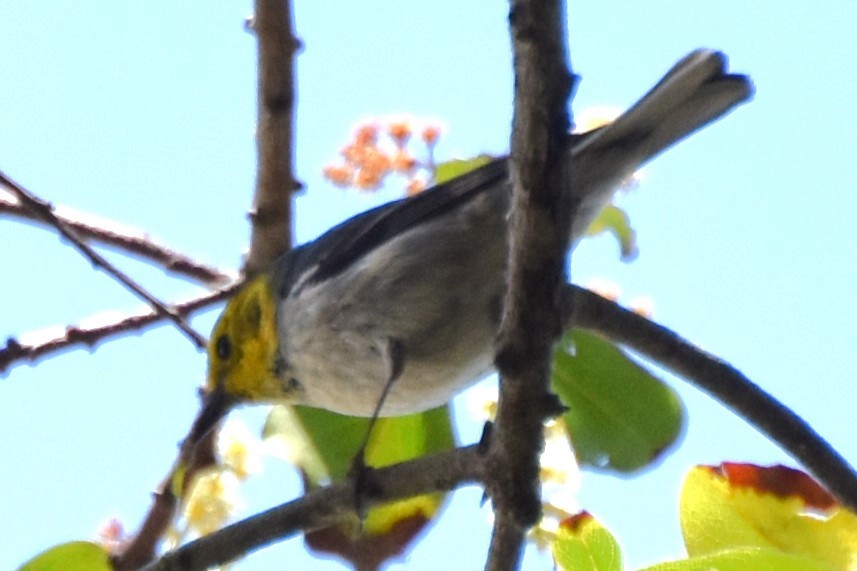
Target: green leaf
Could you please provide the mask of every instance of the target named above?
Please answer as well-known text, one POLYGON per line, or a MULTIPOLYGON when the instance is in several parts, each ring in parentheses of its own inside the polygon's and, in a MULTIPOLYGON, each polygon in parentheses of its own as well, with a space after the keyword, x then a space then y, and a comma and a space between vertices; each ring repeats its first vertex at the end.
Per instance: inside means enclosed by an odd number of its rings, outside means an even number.
MULTIPOLYGON (((316 408, 279 406, 273 408, 263 430, 263 438, 276 437, 281 439, 291 451, 291 460, 309 476, 311 484, 319 485, 344 478, 350 470, 354 456, 369 430, 369 418, 351 417, 316 408)), ((370 466, 380 467, 451 448, 455 445, 450 415, 448 407, 440 407, 423 413, 399 417, 379 418, 374 427, 366 451, 366 461, 370 466)))
POLYGON ((109 561, 109 553, 101 546, 90 542, 78 541, 59 545, 46 550, 21 566, 18 571, 114 571, 109 561))
POLYGON ((369 423, 367 418, 351 417, 308 407, 276 406, 272 410, 263 429, 263 438, 278 438, 289 451, 291 461, 306 474, 309 484, 316 486, 343 479, 348 473, 353 457, 368 431, 369 423))
POLYGON ((552 547, 553 556, 558 568, 564 571, 622 571, 622 557, 621 550, 614 536, 587 512, 584 511, 561 522, 557 535, 552 547))
POLYGON ((757 571, 761 570, 790 571, 839 571, 838 569, 818 560, 795 554, 786 553, 772 549, 753 547, 749 547, 725 551, 700 557, 695 557, 684 560, 657 564, 640 571, 757 571))
MULTIPOLYGON (((313 408, 280 406, 273 409, 263 431, 264 438, 275 438, 285 443, 290 459, 303 471, 305 485, 313 487, 344 478, 351 468, 353 459, 369 428, 369 419, 351 417, 313 408)), ((337 554, 359 567, 375 568, 391 557, 401 554, 415 537, 435 518, 445 499, 445 494, 429 494, 372 508, 361 522, 353 520, 306 534, 307 545, 318 551, 337 554)), ((445 406, 414 415, 378 419, 373 429, 366 449, 365 460, 369 466, 381 467, 451 448, 455 445, 449 409, 445 406)))
POLYGON ((576 330, 568 333, 554 354, 553 389, 570 409, 563 417, 568 429, 577 458, 580 463, 600 469, 629 472, 642 468, 654 462, 681 434, 684 416, 681 401, 674 391, 611 343, 594 334, 576 330))
POLYGON ((610 204, 603 208, 599 214, 586 231, 586 236, 594 236, 609 231, 617 240, 620 247, 622 261, 632 261, 638 254, 638 249, 635 230, 631 227, 629 216, 624 210, 617 206, 610 204))
POLYGON ((484 154, 468 159, 455 159, 438 164, 435 171, 435 184, 440 184, 465 174, 492 161, 497 158, 489 155, 484 154))

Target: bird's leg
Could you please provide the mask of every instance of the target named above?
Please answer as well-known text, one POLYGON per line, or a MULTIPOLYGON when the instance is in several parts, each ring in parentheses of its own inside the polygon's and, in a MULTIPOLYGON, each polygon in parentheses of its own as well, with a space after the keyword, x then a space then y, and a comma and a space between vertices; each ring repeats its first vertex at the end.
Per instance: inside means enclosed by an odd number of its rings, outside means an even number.
POLYGON ((365 515, 362 504, 363 496, 376 494, 380 491, 371 480, 371 474, 372 468, 366 464, 365 453, 370 437, 379 417, 384 404, 394 383, 398 380, 403 371, 405 358, 405 348, 403 343, 397 339, 389 338, 385 353, 389 373, 372 415, 364 438, 353 459, 349 474, 355 481, 355 510, 362 524, 365 515))

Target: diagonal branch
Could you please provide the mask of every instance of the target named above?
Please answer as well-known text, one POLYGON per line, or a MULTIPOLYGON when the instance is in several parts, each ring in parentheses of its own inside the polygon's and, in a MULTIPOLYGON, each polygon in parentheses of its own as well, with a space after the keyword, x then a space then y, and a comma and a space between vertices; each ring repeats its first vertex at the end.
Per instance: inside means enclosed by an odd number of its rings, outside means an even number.
MULTIPOLYGON (((201 570, 226 564, 253 551, 301 532, 329 526, 354 513, 355 484, 353 479, 310 491, 300 498, 241 521, 187 544, 145 567, 141 571, 182 571, 201 570)), ((450 491, 469 483, 480 482, 484 472, 484 462, 478 445, 472 445, 390 466, 372 470, 373 493, 362 496, 363 505, 367 508, 397 500, 430 493, 450 491)))
MULTIPOLYGON (((85 326, 67 326, 60 336, 49 332, 41 336, 38 332, 28 334, 27 338, 35 338, 36 341, 24 343, 15 338, 8 338, 5 347, 0 348, 0 374, 7 372, 10 367, 23 361, 32 362, 44 357, 73 347, 79 344, 91 347, 108 337, 140 330, 166 318, 161 312, 147 312, 131 315, 101 324, 85 326)), ((172 312, 184 318, 194 312, 219 302, 228 297, 240 286, 240 282, 234 282, 228 286, 216 291, 179 303, 169 306, 172 312)))
POLYGON ((153 494, 149 510, 137 534, 123 547, 122 551, 111 558, 111 562, 115 571, 125 571, 136 570, 150 562, 155 556, 159 543, 173 524, 176 511, 182 499, 175 494, 179 488, 183 494, 187 492, 194 477, 202 470, 216 463, 215 446, 217 431, 210 431, 194 446, 182 445, 175 464, 153 494), (180 485, 176 485, 176 480, 180 480, 180 485))
MULTIPOLYGON (((66 209, 49 205, 57 219, 84 239, 97 241, 105 245, 134 255, 164 267, 167 271, 194 279, 208 286, 217 287, 223 286, 235 280, 237 276, 225 272, 211 266, 200 263, 185 255, 155 241, 141 231, 111 222, 95 222, 87 220, 88 216, 70 212, 66 209)), ((0 194, 0 213, 30 221, 37 222, 49 227, 54 227, 37 213, 13 198, 0 194)))
POLYGON ((562 292, 567 300, 573 299, 573 325, 597 332, 627 347, 677 374, 719 401, 784 449, 800 462, 845 506, 857 512, 857 474, 847 461, 804 420, 729 364, 695 346, 674 332, 588 290, 570 285, 562 292))
POLYGON ((103 269, 139 297, 143 299, 159 314, 169 319, 200 349, 205 348, 206 339, 190 327, 181 315, 177 313, 156 298, 85 243, 74 230, 56 216, 52 205, 33 194, 0 171, 0 183, 13 193, 24 206, 32 211, 41 219, 52 226, 95 266, 103 269))

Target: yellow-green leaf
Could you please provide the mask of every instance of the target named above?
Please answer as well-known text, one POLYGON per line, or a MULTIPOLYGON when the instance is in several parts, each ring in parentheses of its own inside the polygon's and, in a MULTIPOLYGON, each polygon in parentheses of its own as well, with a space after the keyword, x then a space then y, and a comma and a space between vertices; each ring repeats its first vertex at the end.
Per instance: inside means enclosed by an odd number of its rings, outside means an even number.
MULTIPOLYGON (((311 484, 318 485, 344 478, 350 470, 355 453, 364 440, 369 430, 369 419, 342 415, 320 409, 305 407, 278 406, 273 408, 263 430, 263 437, 268 438, 276 437, 286 444, 293 462, 308 474, 311 484)), ((455 445, 450 416, 448 407, 442 407, 422 413, 399 417, 379 418, 374 427, 366 451, 366 460, 369 465, 377 467, 385 466, 431 453, 449 449, 455 445)))
POLYGON ((747 464, 725 463, 718 466, 701 466, 689 471, 682 488, 680 509, 682 530, 689 555, 705 555, 740 547, 752 547, 799 555, 827 565, 836 570, 850 570, 857 559, 857 515, 837 504, 830 494, 801 471, 781 466, 761 467, 747 464))
POLYGON ((440 184, 461 176, 469 172, 490 162, 496 158, 486 154, 482 154, 470 159, 455 159, 438 164, 435 171, 435 184, 440 184))
POLYGON ((557 535, 552 547, 553 556, 558 568, 564 571, 622 571, 622 559, 621 550, 614 536, 593 517, 589 513, 584 511, 561 522, 557 535))
POLYGON ((630 261, 638 255, 636 232, 632 227, 627 212, 615 205, 609 204, 603 208, 590 225, 586 232, 586 236, 594 236, 606 232, 611 233, 619 243, 622 261, 630 261))
POLYGON ((808 557, 757 547, 746 547, 698 557, 655 565, 641 571, 794 571, 837 571, 824 562, 817 561, 808 557))
POLYGON ((114 571, 109 561, 109 553, 101 546, 90 542, 78 541, 55 546, 38 555, 20 567, 18 571, 114 571))
POLYGON ((552 386, 569 410, 563 417, 568 429, 577 459, 582 464, 601 469, 628 472, 647 466, 659 458, 679 437, 682 431, 684 416, 682 404, 674 391, 611 343, 594 334, 576 330, 567 334, 555 352, 552 386))

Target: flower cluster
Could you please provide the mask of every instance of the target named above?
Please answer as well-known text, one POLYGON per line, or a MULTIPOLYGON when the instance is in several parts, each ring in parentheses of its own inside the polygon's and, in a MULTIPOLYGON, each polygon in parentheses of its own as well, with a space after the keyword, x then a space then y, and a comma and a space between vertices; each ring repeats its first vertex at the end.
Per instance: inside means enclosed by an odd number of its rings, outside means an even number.
POLYGON ((129 538, 120 519, 114 517, 102 524, 97 533, 97 543, 103 547, 108 553, 115 554, 120 552, 125 546, 129 538))
POLYGON ((323 170, 324 177, 336 185, 345 188, 354 188, 361 191, 374 191, 380 188, 388 176, 395 174, 404 177, 407 195, 416 194, 425 188, 433 178, 435 166, 433 153, 440 135, 440 126, 427 123, 420 129, 415 128, 413 121, 400 119, 383 122, 370 121, 358 126, 352 140, 341 149, 340 153, 343 160, 339 163, 326 166, 323 170), (415 131, 419 131, 420 140, 425 146, 425 158, 420 160, 408 148, 415 131))
POLYGON ((169 531, 169 544, 174 547, 182 543, 189 535, 202 536, 213 532, 223 527, 242 505, 239 489, 241 483, 247 479, 250 475, 261 471, 261 461, 264 451, 261 441, 253 435, 245 425, 239 421, 230 419, 221 430, 218 436, 217 447, 219 462, 197 474, 192 483, 183 507, 183 518, 169 531))

